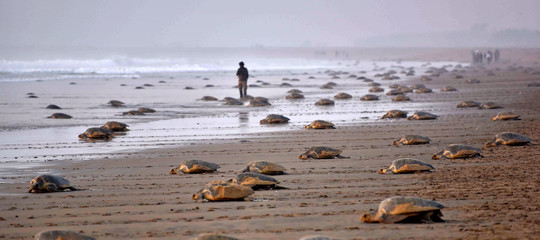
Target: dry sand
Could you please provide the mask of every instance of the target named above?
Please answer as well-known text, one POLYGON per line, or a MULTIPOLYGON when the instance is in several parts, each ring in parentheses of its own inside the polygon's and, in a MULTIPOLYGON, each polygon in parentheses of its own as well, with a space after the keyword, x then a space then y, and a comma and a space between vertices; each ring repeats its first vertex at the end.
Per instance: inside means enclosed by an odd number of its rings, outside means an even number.
MULTIPOLYGON (((540 87, 527 87, 528 83, 540 80, 540 75, 533 75, 523 67, 511 72, 507 63, 488 67, 494 71, 494 76, 487 76, 485 69, 470 69, 463 73, 464 79, 451 79, 447 73, 429 82, 435 93, 427 94, 410 94, 415 101, 431 102, 443 112, 437 120, 425 121, 391 120, 343 127, 333 130, 306 130, 252 134, 248 140, 233 140, 229 143, 202 145, 136 152, 126 157, 76 162, 64 161, 45 166, 54 172, 67 178, 77 187, 88 190, 45 194, 27 194, 27 177, 14 177, 0 187, 0 238, 17 239, 29 239, 40 230, 65 229, 79 231, 100 239, 158 238, 165 239, 188 239, 201 233, 219 233, 243 239, 298 239, 303 236, 317 234, 346 239, 537 239, 540 234, 540 165, 538 158, 540 151, 540 87), (251 160, 269 160, 285 166, 288 174, 276 177, 287 190, 257 191, 248 201, 232 202, 196 202, 190 197, 209 181, 230 179, 251 160), (427 224, 366 224, 359 221, 363 213, 375 211, 381 200, 395 195, 415 196, 438 201, 447 207, 443 211, 445 223, 427 224), (418 158, 435 166, 436 170, 430 173, 401 175, 377 174, 379 168, 388 166, 391 161, 402 157, 418 158), (483 158, 455 160, 431 160, 431 155, 450 143, 463 143, 484 148, 483 158), (169 170, 188 158, 215 162, 223 166, 218 173, 195 175, 168 175, 169 170), (528 146, 486 148, 482 145, 500 132, 513 131, 528 135, 534 142, 528 146), (297 157, 307 148, 316 145, 325 145, 340 148, 349 159, 301 160, 297 157), (390 143, 405 134, 418 134, 430 137, 432 142, 426 145, 394 147, 390 143), (503 109, 485 110, 473 109, 457 109, 455 105, 464 100, 483 102, 493 101, 503 105, 503 109), (520 121, 490 121, 498 111, 511 111, 522 116, 520 121), (441 93, 437 90, 447 85, 457 87, 458 92, 441 93), (479 78, 481 84, 464 84, 465 79, 479 78)), ((539 72, 537 50, 535 57, 519 62, 519 66, 530 67, 539 72)), ((30 169, 39 172, 40 168, 30 169)))

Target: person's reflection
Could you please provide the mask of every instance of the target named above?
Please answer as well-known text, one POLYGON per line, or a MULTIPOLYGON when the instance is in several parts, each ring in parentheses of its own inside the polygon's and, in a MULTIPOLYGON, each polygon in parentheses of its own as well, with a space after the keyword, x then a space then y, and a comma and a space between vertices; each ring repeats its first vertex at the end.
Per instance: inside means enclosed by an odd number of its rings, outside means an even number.
POLYGON ((247 112, 239 112, 238 116, 239 122, 239 127, 242 128, 248 128, 249 126, 249 113, 247 112))

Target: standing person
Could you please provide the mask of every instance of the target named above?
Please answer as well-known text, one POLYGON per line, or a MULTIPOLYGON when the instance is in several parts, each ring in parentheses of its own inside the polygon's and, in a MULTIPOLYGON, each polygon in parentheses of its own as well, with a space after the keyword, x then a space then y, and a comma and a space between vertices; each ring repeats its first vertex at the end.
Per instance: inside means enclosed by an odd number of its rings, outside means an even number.
POLYGON ((492 52, 490 51, 492 50, 488 50, 486 54, 486 59, 488 64, 491 64, 493 56, 492 52))
POLYGON ((500 53, 498 49, 495 49, 494 54, 494 61, 497 62, 499 61, 500 53))
POLYGON ((248 69, 244 67, 244 62, 240 61, 242 62, 239 62, 239 67, 236 74, 238 78, 238 86, 240 94, 240 98, 247 96, 247 81, 249 77, 248 69))

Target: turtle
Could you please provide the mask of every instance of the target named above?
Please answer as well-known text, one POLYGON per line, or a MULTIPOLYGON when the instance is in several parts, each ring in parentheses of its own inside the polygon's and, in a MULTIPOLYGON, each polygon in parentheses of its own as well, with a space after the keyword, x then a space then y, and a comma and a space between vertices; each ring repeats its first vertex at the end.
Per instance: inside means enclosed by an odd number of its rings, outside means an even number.
POLYGON ((379 92, 384 92, 384 89, 380 87, 376 86, 374 87, 373 87, 368 90, 370 93, 379 92))
MULTIPOLYGON (((208 88, 212 88, 216 86, 212 84, 208 84, 203 87, 208 88)), ((215 100, 210 100, 213 101, 217 101, 217 99, 215 100)))
POLYGON ((333 99, 351 99, 352 97, 353 96, 347 93, 340 92, 341 93, 339 93, 333 97, 335 98, 333 99))
POLYGON ((462 102, 455 107, 459 108, 474 107, 479 107, 480 105, 480 103, 479 102, 471 101, 464 101, 462 102))
POLYGON ((361 222, 372 223, 421 223, 444 222, 441 218, 442 216, 441 209, 445 207, 437 202, 415 197, 397 196, 395 197, 387 198, 380 203, 377 213, 375 215, 365 214, 361 217, 361 222))
POLYGON ((194 90, 195 88, 190 86, 186 86, 185 88, 184 86, 184 90, 194 90))
POLYGON ((282 83, 281 82, 280 87, 292 87, 293 85, 289 83, 282 83))
POLYGON ((272 105, 268 102, 268 100, 257 99, 255 98, 249 101, 248 106, 255 107, 259 107, 268 106, 272 105))
POLYGON ((398 89, 402 86, 398 84, 391 84, 393 85, 389 85, 388 88, 393 89, 398 89))
POLYGON ((321 120, 315 120, 310 124, 305 126, 306 129, 335 129, 335 125, 332 123, 327 121, 321 120))
POLYGON ((320 89, 333 89, 333 86, 331 85, 325 84, 321 86, 320 89))
POLYGON ((344 156, 340 155, 342 152, 342 150, 330 147, 324 146, 313 146, 307 151, 299 156, 300 159, 306 159, 310 158, 317 159, 323 159, 342 158, 349 158, 344 156))
POLYGON ((499 112, 497 115, 491 118, 493 121, 498 120, 520 120, 520 116, 515 114, 511 112, 499 112))
POLYGON ((466 80, 465 83, 472 84, 478 84, 481 82, 477 79, 469 79, 471 80, 466 80))
POLYGON ((46 230, 36 234, 34 239, 37 240, 90 240, 94 240, 95 238, 78 233, 79 232, 64 230, 46 230))
POLYGON ((392 118, 406 118, 408 113, 409 112, 398 110, 389 110, 386 114, 381 117, 381 119, 392 118))
POLYGON ((339 240, 338 238, 334 238, 320 235, 313 235, 309 236, 305 236, 299 239, 302 240, 339 240))
POLYGON ((331 81, 329 82, 328 82, 324 85, 332 86, 333 87, 337 86, 337 83, 331 81))
POLYGON ((437 115, 432 114, 427 112, 419 111, 418 111, 413 114, 413 115, 408 117, 407 119, 410 120, 433 120, 437 118, 437 115))
POLYGON ((204 188, 200 190, 191 197, 195 200, 201 200, 206 199, 210 201, 234 201, 243 200, 254 193, 254 190, 250 187, 245 186, 227 181, 213 181, 207 184, 206 184, 204 188))
POLYGON ((303 99, 304 97, 304 95, 300 93, 297 93, 294 92, 290 93, 287 97, 286 95, 286 99, 303 99))
POLYGON ((408 173, 412 173, 424 171, 430 171, 434 169, 435 168, 431 165, 422 161, 416 159, 408 158, 400 158, 402 159, 397 159, 392 161, 392 163, 388 169, 381 169, 377 172, 380 174, 384 174, 388 171, 390 171, 395 174, 408 173))
POLYGON ((155 85, 151 84, 145 83, 147 84, 143 84, 143 86, 149 87, 153 87, 155 85))
POLYGON ((172 174, 179 174, 184 173, 191 174, 213 172, 214 172, 221 167, 217 164, 208 162, 200 160, 187 160, 182 162, 179 166, 179 167, 171 169, 169 173, 172 174))
POLYGON ((488 102, 481 104, 479 107, 479 109, 498 109, 503 108, 502 106, 497 104, 493 102, 488 102))
POLYGON ((225 105, 243 105, 243 102, 237 99, 233 98, 228 98, 224 99, 225 101, 225 105))
POLYGON ((531 142, 532 140, 531 138, 525 135, 517 133, 511 132, 504 132, 496 135, 494 140, 489 141, 484 145, 487 147, 493 147, 501 145, 517 146, 521 145, 525 145, 531 142))
POLYGON ((367 94, 363 96, 360 99, 360 100, 365 101, 370 101, 379 100, 379 97, 375 95, 371 94, 367 94))
POLYGON ((89 128, 83 133, 78 136, 81 139, 109 139, 114 137, 114 132, 108 129, 103 128, 99 128, 93 127, 95 128, 89 128))
POLYGON ((416 93, 431 93, 433 92, 432 89, 428 88, 418 88, 420 89, 416 89, 415 92, 416 93))
POLYGON ((456 74, 452 74, 450 77, 454 79, 461 79, 464 77, 462 75, 456 74))
POLYGON ((137 110, 131 110, 127 112, 123 112, 122 115, 130 115, 137 116, 144 115, 146 114, 137 110))
POLYGON ((403 94, 403 92, 399 90, 395 89, 393 89, 389 91, 385 94, 388 95, 396 95, 403 94))
POLYGON ((284 188, 276 185, 280 183, 276 179, 267 175, 262 174, 253 172, 245 172, 237 175, 233 178, 229 180, 233 183, 239 184, 243 186, 247 186, 252 188, 253 190, 266 189, 282 189, 284 188))
POLYGON ((102 128, 110 130, 114 132, 121 132, 128 131, 130 130, 126 128, 130 125, 127 125, 127 124, 115 121, 110 121, 108 122, 102 126, 100 127, 102 128))
POLYGON ((432 159, 439 159, 443 157, 450 159, 463 158, 468 158, 472 157, 481 156, 482 151, 478 148, 472 146, 460 144, 452 144, 448 145, 442 150, 432 155, 432 159))
POLYGON ((269 175, 279 175, 283 174, 287 170, 284 167, 275 163, 264 161, 252 161, 250 162, 249 162, 246 168, 241 171, 246 172, 251 172, 269 175))
POLYGON ((137 111, 144 113, 152 113, 156 112, 156 110, 151 108, 140 107, 142 108, 138 108, 137 111))
POLYGON ((440 90, 443 92, 457 91, 457 89, 451 86, 446 86, 440 90))
POLYGON ((268 114, 265 119, 260 120, 260 124, 277 124, 288 123, 288 122, 290 119, 282 115, 274 114, 268 114))
POLYGON ((71 185, 69 181, 63 177, 55 175, 39 175, 33 179, 30 183, 30 187, 28 190, 29 193, 33 192, 37 193, 50 192, 60 192, 66 189, 73 191, 79 190, 71 185))
POLYGON ((292 89, 288 91, 286 92, 291 94, 292 93, 303 93, 301 90, 297 89, 292 89))
POLYGON ((426 75, 421 75, 419 78, 419 80, 424 81, 431 81, 432 79, 432 78, 426 75))
POLYGON ((52 104, 49 105, 45 108, 48 109, 62 109, 62 108, 56 105, 52 104))
POLYGON ((401 87, 397 89, 401 91, 404 93, 411 93, 413 90, 410 88, 405 86, 401 86, 401 87))
POLYGON ((196 237, 191 239, 192 240, 239 240, 239 239, 223 235, 215 234, 201 234, 196 237))
POLYGON ((407 96, 403 94, 398 94, 400 95, 396 95, 393 99, 392 97, 392 101, 410 101, 410 98, 407 96))
POLYGON ((425 88, 427 87, 423 84, 416 84, 414 85, 413 86, 412 84, 411 89, 416 90, 423 88, 425 88))
POLYGON ((123 102, 116 100, 111 100, 107 103, 114 107, 121 107, 125 104, 123 102))
POLYGON ((73 117, 67 114, 61 113, 55 113, 50 116, 46 118, 59 119, 70 119, 73 117))
POLYGON ((320 106, 327 106, 334 105, 335 103, 335 102, 329 99, 321 99, 315 103, 315 105, 320 106))
POLYGON ((381 85, 380 83, 374 82, 370 82, 368 85, 368 86, 373 87, 377 87, 381 85))
POLYGON ((393 145, 397 146, 400 142, 401 143, 404 145, 411 145, 426 144, 430 143, 431 140, 427 137, 422 136, 418 135, 406 135, 397 140, 393 141, 393 145))

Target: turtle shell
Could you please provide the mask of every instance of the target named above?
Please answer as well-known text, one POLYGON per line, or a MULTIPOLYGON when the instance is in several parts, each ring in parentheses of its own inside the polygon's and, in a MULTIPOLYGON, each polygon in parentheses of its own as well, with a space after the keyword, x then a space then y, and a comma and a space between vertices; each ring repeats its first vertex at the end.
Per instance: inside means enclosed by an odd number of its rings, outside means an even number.
POLYGON ((417 112, 416 112, 411 116, 406 119, 411 120, 432 120, 437 118, 437 115, 432 114, 427 112, 419 111, 417 112))
POLYGON ((48 109, 62 109, 62 108, 56 105, 52 104, 49 105, 45 108, 48 109))
POLYGON ((415 90, 415 93, 431 93, 433 92, 432 89, 428 88, 423 87, 425 88, 420 88, 415 90))
POLYGON ((139 107, 137 111, 144 113, 152 113, 156 112, 156 110, 151 108, 147 108, 141 107, 140 109, 139 107))
POLYGON ((315 120, 310 124, 305 126, 306 129, 335 129, 335 125, 332 123, 327 121, 321 120, 315 120))
POLYGON ((364 222, 373 223, 377 222, 382 223, 419 222, 443 222, 440 218, 443 214, 439 211, 444 207, 442 204, 432 201, 414 197, 397 196, 395 197, 388 198, 382 201, 379 206, 378 211, 374 217, 369 214, 362 216, 361 220, 364 222))
POLYGON ((481 109, 498 109, 502 108, 502 106, 497 104, 493 102, 487 102, 482 104, 478 107, 481 109))
POLYGON ((119 132, 128 131, 127 127, 129 126, 127 124, 115 121, 110 121, 101 127, 102 128, 107 129, 112 131, 119 132))
POLYGON ((365 101, 370 101, 379 100, 379 97, 375 95, 371 94, 367 94, 363 96, 360 99, 360 100, 365 101))
POLYGON ((401 88, 397 88, 404 93, 411 93, 413 90, 411 88, 404 86, 399 87, 401 88))
POLYGON ((393 161, 389 169, 391 171, 395 174, 407 173, 411 173, 423 171, 429 171, 434 169, 435 168, 431 165, 422 161, 416 159, 408 158, 400 158, 402 159, 397 159, 393 161))
POLYGON ((46 230, 41 232, 40 232, 36 235, 34 239, 39 240, 56 240, 60 239, 67 240, 94 240, 95 238, 77 233, 78 232, 63 230, 46 230))
POLYGON ((303 93, 301 90, 297 89, 292 89, 288 91, 286 92, 291 94, 294 93, 303 93))
POLYGON ((381 117, 381 119, 392 118, 406 118, 408 113, 404 111, 398 110, 389 110, 386 114, 381 117))
POLYGON ((404 93, 400 90, 396 89, 393 89, 389 91, 385 94, 388 95, 397 95, 402 94, 404 93))
POLYGON ((116 100, 111 100, 107 103, 114 107, 120 107, 124 105, 124 103, 120 101, 116 100))
POLYGON ((509 112, 499 112, 496 116, 492 117, 492 119, 493 121, 498 120, 520 120, 520 116, 516 114, 509 112))
POLYGON ((342 153, 342 150, 330 147, 322 146, 316 146, 312 147, 307 151, 298 157, 301 159, 313 158, 316 159, 329 159, 337 157, 342 153))
POLYGON ((402 143, 404 145, 411 145, 424 144, 428 144, 431 140, 427 137, 422 136, 418 135, 406 135, 401 138, 393 142, 393 145, 397 145, 396 146, 400 143, 402 143))
POLYGON ((102 128, 88 128, 85 132, 79 135, 79 138, 84 139, 109 139, 113 137, 114 137, 114 132, 108 129, 102 128))
POLYGON ((379 92, 384 92, 384 89, 380 87, 376 86, 373 87, 368 90, 370 93, 379 92))
POLYGON ((193 195, 193 200, 206 199, 212 201, 220 201, 241 200, 253 194, 254 192, 252 188, 234 183, 225 181, 213 181, 205 185, 205 187, 193 195))
POLYGON ((461 103, 457 105, 457 108, 475 107, 479 107, 480 105, 480 103, 473 101, 465 101, 461 102, 461 103))
POLYGON ((220 168, 221 167, 217 164, 208 162, 200 160, 187 160, 183 162, 182 162, 179 167, 170 170, 170 174, 189 173, 187 174, 198 173, 213 172, 220 168))
POLYGON ((288 123, 288 122, 290 119, 282 115, 274 114, 270 114, 264 119, 260 120, 260 124, 275 124, 288 123))
POLYGON ((66 189, 75 190, 76 190, 70 183, 68 180, 62 177, 54 175, 39 175, 30 182, 30 187, 28 191, 29 193, 33 191, 34 192, 53 192, 62 191, 66 189))
POLYGON ((248 106, 255 107, 259 107, 268 106, 272 105, 267 101, 269 100, 258 99, 254 98, 249 101, 248 106))
POLYGON ((367 85, 371 87, 376 87, 381 86, 381 84, 376 82, 371 82, 367 85))
POLYGON ((122 115, 130 115, 137 116, 144 115, 146 114, 137 110, 131 110, 127 112, 123 112, 122 115))
POLYGON ((329 99, 320 99, 319 101, 315 103, 315 105, 320 106, 327 106, 334 105, 335 103, 335 102, 329 99))
POLYGON ((451 144, 447 146, 440 152, 434 154, 431 159, 439 159, 443 157, 450 159, 463 158, 468 158, 472 157, 481 156, 482 151, 478 148, 472 146, 460 144, 451 144))
POLYGON ((299 239, 300 240, 337 240, 339 239, 329 237, 327 236, 317 235, 313 235, 311 236, 305 236, 299 239))
POLYGON ((275 187, 279 182, 274 178, 263 174, 251 172, 246 172, 238 174, 235 178, 231 179, 233 183, 236 183, 241 185, 250 187, 253 189, 268 188, 275 187))
POLYGON ((206 101, 217 101, 218 99, 212 96, 203 96, 201 99, 201 100, 206 101))
POLYGON ((225 105, 243 105, 243 102, 237 99, 233 98, 226 98, 225 101, 225 105))
POLYGON ((73 117, 67 114, 61 113, 55 113, 53 114, 47 118, 58 119, 70 119, 73 117))
POLYGON ((253 161, 248 163, 247 167, 242 171, 245 172, 253 172, 262 174, 273 175, 277 175, 284 174, 284 171, 286 171, 286 168, 285 168, 280 165, 270 162, 264 161, 253 161))
POLYGON ((305 98, 303 97, 305 96, 300 93, 299 93, 294 92, 290 94, 285 97, 287 99, 300 99, 305 98))
POLYGON ((451 86, 446 86, 440 90, 444 92, 457 91, 457 89, 451 86))
POLYGON ((393 99, 392 97, 392 101, 410 101, 410 98, 405 95, 401 94, 398 94, 400 95, 396 95, 393 99))
POLYGON ((511 132, 504 132, 496 135, 494 140, 490 141, 485 144, 486 147, 491 147, 500 145, 504 145, 515 146, 524 145, 529 143, 533 140, 532 139, 525 135, 517 133, 511 132))
POLYGON ((239 240, 239 239, 231 237, 225 236, 226 235, 212 234, 201 234, 194 238, 191 239, 194 240, 239 240))
POLYGON ((341 92, 334 96, 334 99, 350 99, 352 98, 352 94, 351 96, 350 94, 341 92))

